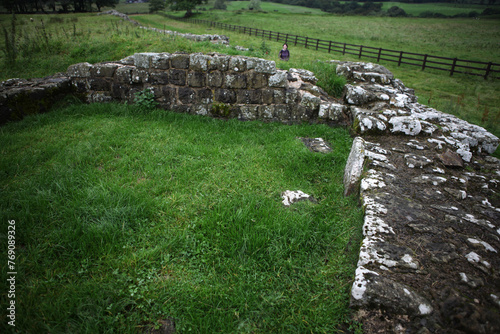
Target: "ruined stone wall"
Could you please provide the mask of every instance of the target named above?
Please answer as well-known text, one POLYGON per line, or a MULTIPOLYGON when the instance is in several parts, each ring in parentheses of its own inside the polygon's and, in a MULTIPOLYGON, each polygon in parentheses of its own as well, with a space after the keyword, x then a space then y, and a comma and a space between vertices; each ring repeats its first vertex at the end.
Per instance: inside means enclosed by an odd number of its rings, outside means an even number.
POLYGON ((218 54, 148 53, 138 53, 117 62, 109 62, 96 64, 82 63, 70 66, 67 75, 78 93, 83 94, 88 102, 111 101, 127 101, 132 102, 136 93, 145 89, 151 90, 162 108, 175 111, 203 115, 236 117, 243 120, 265 120, 292 123, 305 121, 346 123, 347 118, 344 107, 325 94, 321 89, 314 85, 317 80, 310 71, 293 69, 287 71, 276 69, 275 61, 239 56, 231 56, 218 54))

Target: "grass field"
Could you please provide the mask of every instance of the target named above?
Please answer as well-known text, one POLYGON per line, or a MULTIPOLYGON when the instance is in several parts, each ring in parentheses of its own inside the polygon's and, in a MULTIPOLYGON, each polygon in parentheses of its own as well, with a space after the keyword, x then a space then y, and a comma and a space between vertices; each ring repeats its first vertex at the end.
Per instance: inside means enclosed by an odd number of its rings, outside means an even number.
MULTIPOLYGON (((467 14, 472 11, 480 13, 487 8, 498 8, 498 5, 489 6, 487 5, 469 5, 450 3, 414 3, 394 2, 383 2, 382 10, 387 11, 390 7, 395 6, 402 8, 408 14, 414 16, 418 16, 422 13, 428 11, 449 16, 460 14, 467 14)), ((294 13, 299 14, 330 15, 324 12, 319 9, 268 2, 261 1, 261 11, 274 12, 286 14, 294 13)), ((122 0, 120 4, 115 7, 116 10, 126 14, 149 13, 149 5, 146 3, 137 3, 127 4, 125 0, 122 0)), ((247 10, 251 1, 226 1, 227 11, 234 11, 247 10)), ((214 1, 208 1, 208 4, 203 4, 197 7, 198 11, 212 10, 214 1)), ((344 3, 344 1, 339 2, 344 3)))
MULTIPOLYGON (((342 180, 343 170, 352 140, 346 130, 320 126, 289 126, 273 123, 226 121, 158 110, 141 114, 132 106, 112 104, 90 105, 70 104, 46 114, 35 116, 1 127, 0 191, 1 247, 7 250, 6 223, 14 220, 15 230, 17 278, 16 284, 17 318, 15 333, 134 333, 160 324, 160 320, 173 319, 179 332, 214 333, 333 332, 341 326, 348 326, 348 299, 361 236, 361 209, 356 206, 356 198, 343 198, 342 180), (280 193, 288 189, 300 189, 316 198, 318 203, 301 202, 288 209, 282 205, 280 193), (321 154, 310 152, 297 137, 322 137, 333 145, 333 153, 321 154)), ((3 320, 0 327, 2 333, 15 332, 3 320)), ((2 278, 7 271, 5 260, 1 265, 2 278)), ((1 280, 2 291, 7 291, 6 279, 1 280)), ((1 294, 2 305, 6 305, 6 293, 1 294)))

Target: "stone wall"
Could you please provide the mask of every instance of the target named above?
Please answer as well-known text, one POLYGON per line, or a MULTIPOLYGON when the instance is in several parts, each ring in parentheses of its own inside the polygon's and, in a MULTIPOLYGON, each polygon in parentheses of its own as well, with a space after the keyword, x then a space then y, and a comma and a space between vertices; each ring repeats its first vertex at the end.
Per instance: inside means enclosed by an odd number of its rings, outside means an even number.
POLYGON ((320 88, 315 85, 317 79, 309 70, 291 69, 287 71, 277 69, 274 61, 241 56, 231 56, 219 54, 149 53, 138 53, 119 61, 94 64, 81 63, 70 66, 67 71, 50 78, 31 80, 12 79, 0 84, 0 119, 2 123, 12 118, 20 119, 24 115, 38 113, 37 108, 48 109, 51 94, 72 93, 87 102, 124 101, 132 103, 136 93, 148 89, 154 93, 155 99, 163 109, 205 115, 235 117, 242 120, 250 120, 279 121, 284 123, 311 122, 323 122, 337 124, 346 124, 349 120, 345 106, 329 96, 320 88), (18 103, 24 99, 34 100, 28 104, 18 103))
POLYGON ((323 93, 321 89, 314 85, 316 79, 310 71, 294 69, 287 71, 276 69, 275 62, 262 59, 239 56, 231 56, 218 54, 146 53, 139 53, 117 62, 109 62, 97 64, 81 63, 69 67, 67 74, 78 93, 86 95, 87 102, 108 101, 114 100, 132 102, 135 93, 145 89, 151 90, 162 108, 179 112, 217 116, 221 109, 227 110, 231 116, 244 120, 269 120, 290 123, 305 121, 332 121, 341 123, 347 120, 344 107, 323 93))

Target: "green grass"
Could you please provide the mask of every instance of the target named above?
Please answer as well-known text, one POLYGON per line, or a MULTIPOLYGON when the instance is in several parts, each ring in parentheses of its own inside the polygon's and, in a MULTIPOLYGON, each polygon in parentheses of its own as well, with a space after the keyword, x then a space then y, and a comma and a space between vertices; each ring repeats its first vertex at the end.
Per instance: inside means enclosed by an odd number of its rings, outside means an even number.
POLYGON ((396 6, 403 9, 407 14, 415 16, 419 16, 421 13, 429 11, 435 13, 444 14, 442 15, 451 16, 459 14, 467 14, 474 11, 480 14, 487 8, 498 8, 498 5, 489 6, 487 5, 462 4, 448 3, 426 3, 418 4, 414 3, 394 2, 383 2, 382 10, 386 11, 393 6, 396 6))
MULTIPOLYGON (((175 319, 179 332, 222 333, 248 332, 259 333, 282 332, 333 332, 349 320, 348 300, 361 234, 362 213, 354 198, 344 198, 340 186, 351 139, 346 130, 312 125, 287 126, 275 123, 228 121, 156 110, 150 113, 140 113, 132 106, 112 104, 75 105, 59 108, 47 114, 32 116, 0 128, 1 153, 0 166, 0 215, 2 221, 16 220, 17 305, 15 330, 26 333, 76 333, 133 332, 158 324, 161 319, 175 319), (318 199, 318 204, 303 202, 287 208, 282 205, 280 193, 288 189, 301 189, 318 199), (333 152, 328 154, 311 153, 297 137, 321 137, 333 144, 333 152)), ((1 248, 6 249, 6 229, 1 232, 1 248)), ((7 291, 6 280, 2 278, 2 291, 7 291)), ((1 265, 2 273, 8 272, 5 261, 1 265)), ((7 295, 1 294, 3 306, 7 295)), ((7 333, 3 320, 2 332, 7 333)))

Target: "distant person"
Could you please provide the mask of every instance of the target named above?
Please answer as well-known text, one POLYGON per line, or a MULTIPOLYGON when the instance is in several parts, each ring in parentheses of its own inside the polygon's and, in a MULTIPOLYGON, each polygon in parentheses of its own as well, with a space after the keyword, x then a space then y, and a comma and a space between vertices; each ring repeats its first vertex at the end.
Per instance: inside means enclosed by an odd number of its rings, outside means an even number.
POLYGON ((290 56, 290 55, 287 44, 285 44, 287 43, 283 44, 282 50, 280 50, 279 54, 279 58, 284 61, 288 61, 290 56))

